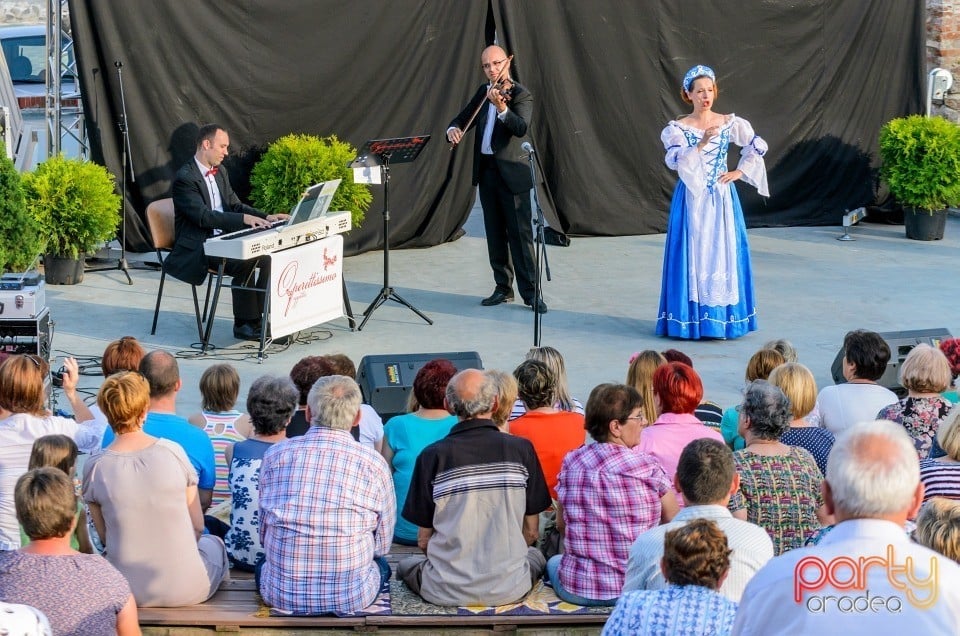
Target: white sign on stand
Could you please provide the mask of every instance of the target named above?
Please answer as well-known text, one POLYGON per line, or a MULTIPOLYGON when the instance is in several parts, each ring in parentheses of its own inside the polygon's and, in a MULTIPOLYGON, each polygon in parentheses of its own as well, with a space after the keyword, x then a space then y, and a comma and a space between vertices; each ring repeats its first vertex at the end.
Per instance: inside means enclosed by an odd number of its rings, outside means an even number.
POLYGON ((343 316, 343 237, 338 234, 321 240, 300 245, 295 248, 271 254, 270 325, 272 338, 278 338, 343 316))

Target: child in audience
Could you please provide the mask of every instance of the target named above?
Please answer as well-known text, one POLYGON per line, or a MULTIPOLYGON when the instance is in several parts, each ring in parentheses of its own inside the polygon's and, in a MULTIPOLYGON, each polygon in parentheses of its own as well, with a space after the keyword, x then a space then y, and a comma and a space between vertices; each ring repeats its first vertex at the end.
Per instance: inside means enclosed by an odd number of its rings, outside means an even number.
MULTIPOLYGON (((43 436, 34 441, 28 466, 29 470, 46 467, 56 468, 64 472, 77 487, 76 470, 76 462, 78 454, 78 447, 72 439, 64 435, 56 434, 43 436)), ((94 553, 87 528, 85 509, 83 503, 78 498, 77 505, 77 524, 70 538, 70 547, 74 550, 88 554, 94 553)), ((26 546, 30 540, 21 525, 21 545, 26 546)))
POLYGON ((251 433, 249 417, 234 408, 239 397, 240 383, 239 374, 233 366, 228 364, 216 364, 207 368, 200 377, 199 386, 202 398, 202 411, 188 418, 191 424, 203 429, 211 439, 215 454, 216 480, 211 505, 211 509, 229 499, 230 493, 227 481, 228 465, 224 454, 226 447, 249 437, 251 433))

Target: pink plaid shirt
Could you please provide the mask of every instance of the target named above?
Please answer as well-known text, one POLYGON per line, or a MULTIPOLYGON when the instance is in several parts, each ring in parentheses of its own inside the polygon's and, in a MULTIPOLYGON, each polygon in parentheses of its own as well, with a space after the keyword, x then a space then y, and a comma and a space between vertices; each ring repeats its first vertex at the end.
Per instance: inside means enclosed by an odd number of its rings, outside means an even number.
POLYGON ((631 545, 642 532, 659 524, 661 516, 661 499, 670 488, 670 483, 663 469, 655 458, 640 451, 609 443, 598 443, 579 448, 567 454, 562 464, 557 491, 566 525, 563 554, 558 572, 562 586, 575 595, 594 600, 614 599, 620 597, 631 545))

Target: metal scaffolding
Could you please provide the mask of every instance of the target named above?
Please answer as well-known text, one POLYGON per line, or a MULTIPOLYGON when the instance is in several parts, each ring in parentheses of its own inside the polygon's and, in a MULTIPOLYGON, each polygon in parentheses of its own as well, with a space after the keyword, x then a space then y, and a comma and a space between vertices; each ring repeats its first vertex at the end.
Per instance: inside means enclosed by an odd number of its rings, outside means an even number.
POLYGON ((80 156, 86 158, 88 154, 88 146, 82 106, 79 100, 79 75, 76 69, 76 57, 65 55, 65 43, 71 40, 65 32, 62 17, 67 7, 67 0, 47 0, 46 22, 45 117, 47 136, 47 150, 46 157, 54 156, 60 153, 63 139, 72 138, 78 143, 80 156), (66 72, 76 77, 78 107, 64 108, 61 81, 66 72))

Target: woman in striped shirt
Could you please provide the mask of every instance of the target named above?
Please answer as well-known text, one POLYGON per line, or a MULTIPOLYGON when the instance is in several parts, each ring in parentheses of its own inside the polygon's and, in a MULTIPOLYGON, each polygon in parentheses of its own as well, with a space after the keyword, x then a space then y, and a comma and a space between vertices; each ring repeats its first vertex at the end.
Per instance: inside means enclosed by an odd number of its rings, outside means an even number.
POLYGON ((936 436, 939 446, 946 452, 946 456, 930 459, 920 460, 920 477, 925 489, 924 496, 924 502, 934 497, 942 497, 955 500, 960 500, 960 406, 955 406, 940 423, 936 436))

